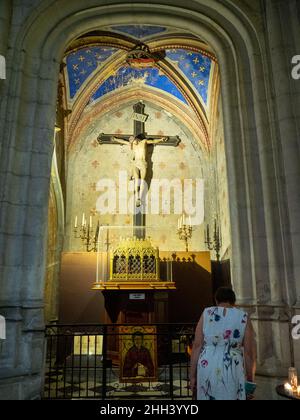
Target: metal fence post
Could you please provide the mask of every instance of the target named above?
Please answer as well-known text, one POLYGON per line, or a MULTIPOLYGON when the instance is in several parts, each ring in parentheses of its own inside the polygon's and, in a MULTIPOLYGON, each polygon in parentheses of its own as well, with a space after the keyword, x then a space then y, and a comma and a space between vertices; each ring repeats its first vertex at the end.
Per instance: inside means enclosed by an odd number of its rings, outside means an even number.
POLYGON ((106 370, 107 364, 107 325, 104 325, 103 328, 103 342, 102 361, 102 400, 106 400, 107 382, 106 370))

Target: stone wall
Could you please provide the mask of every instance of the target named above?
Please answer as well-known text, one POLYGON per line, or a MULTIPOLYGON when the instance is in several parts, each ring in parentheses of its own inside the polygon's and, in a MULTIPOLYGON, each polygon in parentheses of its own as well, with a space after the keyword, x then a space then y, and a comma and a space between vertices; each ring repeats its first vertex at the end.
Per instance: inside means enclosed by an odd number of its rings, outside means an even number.
MULTIPOLYGON (((206 216, 207 221, 209 221, 211 235, 214 231, 214 222, 217 221, 217 225, 220 229, 221 242, 220 257, 222 259, 231 259, 231 241, 235 239, 231 237, 228 188, 228 181, 226 155, 224 135, 224 124, 221 97, 219 97, 217 101, 217 108, 215 118, 213 122, 212 133, 212 142, 213 146, 210 158, 209 168, 208 168, 210 180, 210 188, 214 193, 210 195, 211 201, 211 207, 209 212, 206 216)), ((215 252, 212 258, 216 258, 215 252)))

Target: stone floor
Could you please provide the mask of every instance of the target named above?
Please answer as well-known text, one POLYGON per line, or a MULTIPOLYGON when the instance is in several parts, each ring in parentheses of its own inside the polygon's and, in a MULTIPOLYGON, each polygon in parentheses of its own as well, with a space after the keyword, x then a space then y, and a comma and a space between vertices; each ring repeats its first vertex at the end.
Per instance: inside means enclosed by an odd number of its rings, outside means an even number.
POLYGON ((277 395, 276 391, 276 387, 280 384, 284 382, 284 378, 273 378, 260 376, 256 378, 257 385, 258 385, 256 393, 256 400, 285 400, 285 399, 277 395))
MULTIPOLYGON (((83 374, 80 378, 74 376, 72 379, 68 375, 64 376, 62 371, 57 371, 50 374, 46 374, 44 398, 51 399, 78 399, 85 398, 101 399, 102 395, 102 385, 99 381, 92 377, 85 378, 83 374)), ((166 370, 161 369, 159 373, 158 382, 144 383, 135 384, 131 383, 124 384, 119 382, 117 369, 111 369, 108 374, 107 379, 107 391, 106 398, 118 400, 135 399, 154 399, 152 400, 170 399, 170 385, 167 380, 168 376, 166 370)), ((283 378, 274 378, 259 376, 256 380, 258 385, 255 400, 285 400, 276 394, 276 387, 283 382, 283 378)), ((174 375, 173 388, 174 398, 182 400, 191 400, 191 394, 187 387, 188 383, 185 377, 178 377, 178 373, 175 368, 174 375)))
MULTIPOLYGON (((89 372, 89 374, 81 373, 79 377, 73 372, 65 372, 64 375, 62 370, 58 370, 47 374, 45 379, 44 398, 49 399, 66 399, 90 398, 101 399, 103 389, 101 380, 102 378, 102 371, 93 372, 89 372)), ((170 385, 169 380, 168 367, 158 369, 158 382, 132 383, 120 383, 119 380, 118 368, 109 369, 107 373, 106 398, 122 400, 123 399, 170 399, 170 385)), ((184 373, 181 368, 174 366, 173 371, 173 389, 174 397, 178 399, 191 399, 191 393, 188 388, 187 373, 186 368, 184 373)))

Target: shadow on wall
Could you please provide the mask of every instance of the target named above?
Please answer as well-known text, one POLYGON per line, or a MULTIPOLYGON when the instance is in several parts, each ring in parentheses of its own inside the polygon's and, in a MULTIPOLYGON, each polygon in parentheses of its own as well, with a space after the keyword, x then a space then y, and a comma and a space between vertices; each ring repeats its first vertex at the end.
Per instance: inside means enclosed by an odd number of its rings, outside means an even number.
POLYGON ((196 261, 195 256, 191 255, 191 258, 175 258, 173 264, 174 281, 176 285, 177 290, 169 294, 169 322, 174 323, 194 323, 198 321, 204 309, 213 304, 213 289, 211 273, 201 266, 196 261))

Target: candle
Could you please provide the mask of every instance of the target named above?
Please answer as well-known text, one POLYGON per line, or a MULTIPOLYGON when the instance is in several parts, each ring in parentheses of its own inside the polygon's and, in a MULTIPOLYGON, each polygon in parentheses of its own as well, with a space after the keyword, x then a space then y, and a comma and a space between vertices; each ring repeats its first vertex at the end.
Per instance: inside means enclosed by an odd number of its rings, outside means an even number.
POLYGON ((189 226, 192 227, 191 217, 189 215, 189 226))
POLYGON ((298 387, 298 381, 297 372, 296 368, 291 367, 289 370, 289 383, 295 393, 298 387))
POLYGON ((284 386, 284 387, 286 394, 292 396, 293 394, 293 390, 292 386, 288 383, 287 382, 284 386))
POLYGON ((85 213, 83 213, 82 218, 82 227, 84 227, 85 223, 85 213))
POLYGON ((78 218, 76 215, 75 220, 75 228, 79 227, 78 226, 78 218))

